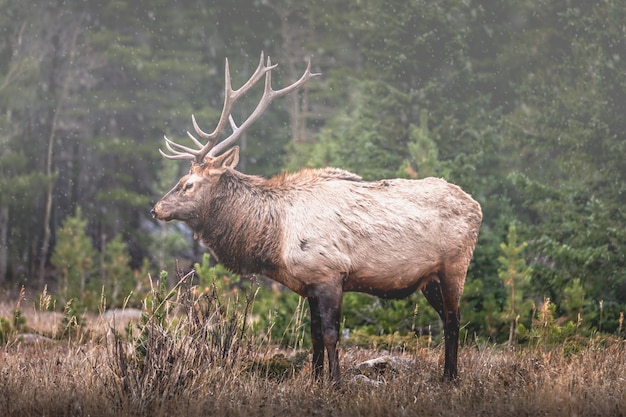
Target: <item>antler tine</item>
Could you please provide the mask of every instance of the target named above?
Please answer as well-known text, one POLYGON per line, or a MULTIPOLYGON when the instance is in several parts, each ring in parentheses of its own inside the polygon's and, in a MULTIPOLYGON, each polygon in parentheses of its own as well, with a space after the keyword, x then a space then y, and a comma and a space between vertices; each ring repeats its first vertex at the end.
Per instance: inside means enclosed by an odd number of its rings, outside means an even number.
POLYGON ((205 155, 215 156, 236 141, 247 129, 265 110, 274 99, 289 93, 298 89, 311 78, 319 75, 310 72, 311 63, 309 58, 305 72, 298 81, 287 87, 274 91, 271 85, 271 72, 278 64, 272 65, 269 55, 265 64, 264 54, 261 53, 259 63, 255 71, 245 83, 238 90, 233 90, 228 59, 225 62, 225 87, 223 109, 214 131, 210 133, 204 132, 198 125, 194 115, 192 115, 192 123, 198 136, 207 142, 203 145, 192 133, 186 132, 199 149, 193 149, 174 142, 165 137, 166 147, 171 154, 167 154, 160 150, 161 154, 168 159, 185 159, 194 161, 200 164, 204 162, 205 155), (265 84, 263 94, 255 109, 241 125, 237 126, 232 117, 232 109, 237 100, 255 85, 265 75, 265 84), (228 121, 232 129, 231 135, 219 144, 215 144, 228 121))
POLYGON ((165 136, 164 137, 166 144, 167 149, 176 154, 184 153, 192 155, 198 151, 180 144, 174 142, 165 136))
POLYGON ((275 68, 278 64, 272 65, 270 57, 268 56, 265 68, 265 83, 263 95, 256 108, 241 125, 237 128, 232 120, 230 125, 234 128, 231 135, 223 141, 211 148, 207 155, 212 156, 217 155, 236 141, 259 116, 266 110, 269 105, 275 98, 280 97, 298 89, 303 85, 311 78, 321 75, 322 74, 310 72, 311 62, 309 57, 306 69, 302 76, 294 83, 288 86, 278 90, 273 90, 271 84, 271 69, 275 68))
POLYGON ((237 99, 238 98, 250 89, 263 75, 270 74, 272 69, 276 68, 278 64, 272 65, 268 57, 267 65, 264 65, 264 54, 262 51, 260 58, 258 66, 253 74, 245 84, 238 89, 233 91, 232 89, 230 90, 233 94, 237 95, 237 99))
POLYGON ((165 158, 171 160, 193 160, 196 158, 192 155, 185 154, 171 155, 167 154, 160 149, 159 150, 160 154, 165 158))
POLYGON ((177 144, 169 139, 165 135, 164 137, 165 141, 167 150, 172 154, 167 154, 160 149, 159 150, 162 156, 167 159, 174 160, 179 160, 183 159, 187 160, 191 160, 195 159, 194 151, 181 145, 177 144), (185 152, 181 152, 175 149, 173 149, 177 147, 185 152))
MULTIPOLYGON (((211 135, 201 130, 196 120, 194 115, 192 113, 192 122, 194 129, 199 136, 204 139, 210 139, 211 135)), ((201 149, 204 145, 198 141, 194 136, 193 139, 196 144, 201 149)))
MULTIPOLYGON (((210 140, 215 142, 223 129, 224 119, 224 115, 229 113, 232 107, 231 97, 232 93, 231 81, 228 57, 225 60, 225 69, 224 76, 225 80, 224 87, 224 102, 221 116, 216 127, 212 133, 207 133, 201 130, 195 120, 195 117, 192 116, 192 121, 195 131, 201 138, 210 140)), ((198 146, 202 149, 205 145, 198 146)))
MULTIPOLYGON (((165 141, 167 150, 173 155, 166 154, 161 150, 159 149, 160 153, 168 159, 184 159, 193 160, 197 159, 197 155, 199 151, 185 146, 177 143, 164 136, 165 141)), ((203 144, 198 141, 191 133, 187 131, 187 134, 194 142, 199 148, 203 148, 203 144)))
POLYGON ((219 136, 232 112, 232 109, 236 101, 248 91, 262 76, 274 67, 263 66, 264 56, 262 51, 257 67, 246 83, 236 90, 232 90, 232 84, 229 67, 229 62, 226 58, 225 69, 225 96, 223 108, 218 125, 212 135, 219 136))
POLYGON ((309 57, 307 60, 307 66, 303 74, 300 79, 291 85, 276 91, 273 91, 273 94, 278 97, 291 93, 299 88, 311 78, 316 77, 321 75, 321 73, 310 73, 311 64, 311 60, 309 57))
POLYGON ((200 148, 201 148, 204 146, 198 139, 193 136, 193 134, 188 131, 186 132, 189 138, 200 148))
POLYGON ((238 127, 234 121, 233 116, 232 118, 232 114, 230 117, 229 115, 229 120, 231 128, 234 132, 237 128, 238 130, 238 127))
POLYGON ((231 115, 232 109, 237 100, 247 92, 264 75, 270 74, 272 69, 276 66, 264 65, 264 55, 262 51, 257 67, 246 83, 236 90, 232 89, 232 83, 231 79, 228 59, 226 59, 225 66, 225 94, 224 103, 221 116, 215 129, 211 134, 207 134, 198 128, 196 130, 198 135, 208 140, 206 144, 197 152, 196 158, 196 162, 201 163, 206 155, 210 153, 231 115))

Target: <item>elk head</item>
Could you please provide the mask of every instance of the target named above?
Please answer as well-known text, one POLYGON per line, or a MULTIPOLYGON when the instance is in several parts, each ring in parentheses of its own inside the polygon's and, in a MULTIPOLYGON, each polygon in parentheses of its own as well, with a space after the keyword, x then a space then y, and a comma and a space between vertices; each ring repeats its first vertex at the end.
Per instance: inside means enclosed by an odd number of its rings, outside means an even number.
POLYGON ((213 132, 207 133, 200 129, 193 114, 192 121, 196 134, 206 142, 204 144, 191 133, 186 132, 198 149, 191 148, 177 143, 165 137, 165 143, 168 154, 159 149, 163 157, 174 160, 191 160, 191 167, 189 173, 180 179, 177 185, 160 200, 151 211, 154 218, 162 221, 181 220, 195 229, 203 223, 201 208, 206 206, 212 189, 226 170, 234 169, 239 160, 239 148, 233 145, 238 139, 261 115, 275 98, 280 97, 297 90, 311 78, 319 75, 310 71, 310 59, 303 75, 295 83, 278 90, 273 90, 271 84, 271 71, 278 65, 272 65, 269 56, 265 64, 262 52, 259 63, 253 74, 243 86, 236 90, 232 89, 228 60, 225 63, 225 88, 223 109, 216 127, 213 132), (264 76, 265 83, 262 97, 254 110, 243 123, 237 126, 231 114, 236 101, 246 93, 264 76), (219 137, 229 121, 232 132, 226 139, 217 143, 219 137))

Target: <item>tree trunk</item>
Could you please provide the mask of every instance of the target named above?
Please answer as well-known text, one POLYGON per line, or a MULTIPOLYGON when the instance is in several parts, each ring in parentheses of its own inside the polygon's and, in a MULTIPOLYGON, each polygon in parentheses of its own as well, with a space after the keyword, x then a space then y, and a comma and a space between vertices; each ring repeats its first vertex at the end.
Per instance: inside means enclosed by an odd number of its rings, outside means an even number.
MULTIPOLYGON (((298 2, 293 1, 280 6, 270 6, 277 13, 280 18, 281 24, 280 31, 283 42, 282 49, 285 53, 284 61, 288 79, 293 81, 298 79, 302 74, 304 54, 306 50, 306 44, 312 37, 312 22, 309 17, 306 27, 297 24, 293 24, 290 15, 297 13, 296 6, 298 2)), ((289 95, 286 99, 287 103, 287 110, 289 117, 289 123, 291 131, 291 141, 294 143, 302 143, 307 141, 308 95, 308 82, 298 93, 289 95)), ((310 12, 306 12, 306 16, 310 16, 310 12)))
POLYGON ((82 15, 73 33, 69 54, 69 63, 63 81, 56 105, 48 139, 48 146, 46 160, 46 175, 48 179, 48 183, 46 191, 46 201, 44 215, 44 222, 43 239, 39 263, 39 284, 42 288, 45 284, 45 268, 50 248, 51 232, 50 222, 51 222, 54 182, 52 181, 53 171, 53 166, 54 144, 60 113, 66 96, 70 81, 75 54, 77 37, 81 27, 82 15))
POLYGON ((515 321, 513 320, 510 322, 509 335, 507 346, 510 349, 512 347, 514 339, 515 329, 515 321))

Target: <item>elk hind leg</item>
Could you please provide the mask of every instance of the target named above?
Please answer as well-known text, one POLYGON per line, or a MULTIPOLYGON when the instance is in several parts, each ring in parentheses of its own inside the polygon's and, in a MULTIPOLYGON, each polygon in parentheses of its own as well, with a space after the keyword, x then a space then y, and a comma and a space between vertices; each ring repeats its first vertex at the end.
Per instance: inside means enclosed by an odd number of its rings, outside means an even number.
POLYGON ((457 363, 460 323, 460 318, 459 301, 458 297, 449 294, 447 290, 448 286, 442 273, 438 273, 438 279, 433 279, 421 290, 429 303, 438 313, 444 325, 444 341, 445 351, 444 374, 444 379, 452 380, 457 378, 457 363))

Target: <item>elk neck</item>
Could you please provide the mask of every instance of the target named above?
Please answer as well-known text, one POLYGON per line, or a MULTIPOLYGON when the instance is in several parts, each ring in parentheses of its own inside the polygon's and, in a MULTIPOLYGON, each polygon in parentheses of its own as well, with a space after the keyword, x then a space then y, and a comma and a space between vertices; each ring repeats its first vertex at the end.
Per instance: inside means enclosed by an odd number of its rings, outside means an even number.
POLYGON ((221 177, 212 192, 202 216, 203 220, 194 230, 206 246, 210 248, 221 263, 234 272, 242 274, 257 273, 266 273, 276 270, 280 261, 283 211, 280 200, 266 179, 241 173, 233 169, 228 169, 221 177))

